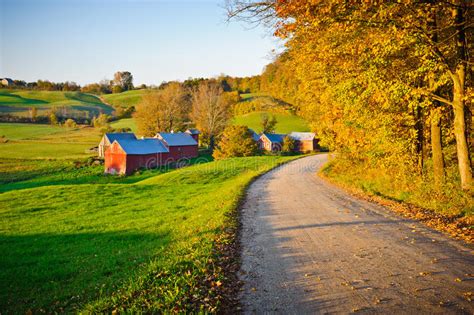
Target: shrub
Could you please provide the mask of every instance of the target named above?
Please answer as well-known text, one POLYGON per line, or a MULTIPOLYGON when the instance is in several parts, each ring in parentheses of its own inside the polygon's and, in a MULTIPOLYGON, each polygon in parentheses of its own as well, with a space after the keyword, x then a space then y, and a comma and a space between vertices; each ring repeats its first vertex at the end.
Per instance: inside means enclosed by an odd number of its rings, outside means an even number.
POLYGON ((288 154, 294 152, 295 146, 295 140, 287 135, 287 136, 284 137, 283 141, 282 148, 281 152, 284 154, 288 154))
POLYGON ((58 124, 58 120, 56 114, 53 112, 52 112, 49 117, 50 124, 52 125, 56 125, 58 124))
POLYGON ((68 119, 64 122, 64 126, 68 128, 76 128, 77 126, 76 122, 72 119, 68 118, 70 119, 68 119))
POLYGON ((218 144, 217 145, 217 149, 214 151, 213 156, 216 159, 222 159, 232 157, 238 157, 251 156, 256 154, 258 149, 255 141, 253 140, 251 131, 245 126, 228 126, 224 131, 218 144))

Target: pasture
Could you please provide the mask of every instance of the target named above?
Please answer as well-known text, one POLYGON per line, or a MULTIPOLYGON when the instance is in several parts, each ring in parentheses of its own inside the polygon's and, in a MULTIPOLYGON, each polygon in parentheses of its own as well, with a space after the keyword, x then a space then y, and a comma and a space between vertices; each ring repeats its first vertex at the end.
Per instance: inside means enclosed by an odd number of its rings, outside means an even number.
POLYGON ((0 144, 0 159, 4 158, 9 159, 13 158, 18 159, 72 159, 85 158, 91 155, 85 151, 97 145, 101 137, 99 131, 91 127, 85 126, 74 128, 68 128, 56 126, 34 124, 0 123, 0 137, 3 137, 3 143, 0 144))
POLYGON ((247 126, 252 129, 259 134, 262 130, 261 123, 261 114, 266 113, 269 115, 275 115, 278 122, 276 125, 276 133, 288 133, 292 131, 301 131, 299 132, 311 131, 306 121, 302 118, 298 116, 288 113, 282 113, 260 112, 254 112, 245 114, 234 117, 232 123, 236 125, 243 125, 247 126))
POLYGON ((38 111, 38 115, 46 115, 54 108, 67 116, 89 115, 89 118, 102 112, 110 115, 113 111, 112 107, 103 103, 97 96, 90 94, 78 92, 48 91, 24 90, 18 90, 0 89, 0 113, 9 114, 15 116, 28 116, 31 108, 35 107, 38 111))
POLYGON ((125 118, 115 121, 111 122, 111 124, 110 124, 112 128, 120 129, 123 128, 129 128, 133 131, 131 132, 136 132, 137 130, 137 126, 135 120, 132 118, 125 118))
POLYGON ((55 126, 26 124, 0 124, 0 134, 6 142, 0 144, 0 248, 3 255, 0 259, 0 309, 1 313, 49 312, 110 312, 114 310, 136 312, 159 312, 173 309, 181 311, 201 310, 212 311, 218 303, 217 291, 208 287, 225 281, 223 273, 216 265, 216 240, 222 238, 222 232, 234 223, 227 218, 235 208, 246 186, 253 177, 293 157, 266 156, 232 159, 214 162, 206 155, 190 162, 195 165, 180 169, 165 168, 140 171, 129 177, 103 175, 103 165, 90 164, 85 150, 98 144, 101 135, 96 129, 88 127, 69 129, 55 126))
MULTIPOLYGON (((157 312, 173 308, 177 310, 208 309, 206 305, 193 305, 193 301, 203 301, 215 294, 200 285, 203 279, 210 276, 216 281, 224 281, 222 272, 212 266, 214 241, 230 223, 226 218, 235 208, 244 188, 253 177, 292 157, 264 156, 262 157, 240 158, 201 164, 161 174, 153 174, 146 179, 130 177, 129 182, 118 180, 113 183, 88 181, 93 177, 84 176, 82 181, 75 181, 73 176, 61 184, 51 186, 48 179, 35 188, 20 187, 0 194, 1 240, 0 277, 4 285, 0 288, 0 309, 5 312, 22 313, 27 311, 68 312, 86 311, 95 313, 119 310, 157 312)), ((41 178, 52 174, 41 174, 35 179, 41 183, 41 178)))
POLYGON ((142 96, 151 90, 145 89, 139 90, 133 90, 115 94, 105 94, 101 96, 105 102, 114 106, 120 106, 124 107, 135 106, 139 104, 142 99, 142 96))

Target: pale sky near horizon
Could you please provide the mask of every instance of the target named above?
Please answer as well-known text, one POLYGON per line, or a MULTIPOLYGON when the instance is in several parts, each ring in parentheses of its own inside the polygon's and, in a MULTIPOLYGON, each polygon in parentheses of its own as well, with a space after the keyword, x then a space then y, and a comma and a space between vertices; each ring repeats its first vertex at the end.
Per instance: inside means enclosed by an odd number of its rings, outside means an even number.
POLYGON ((183 80, 192 77, 212 77, 223 73, 234 76, 246 76, 260 74, 264 66, 272 61, 273 49, 281 50, 282 43, 270 35, 272 31, 262 26, 255 27, 236 21, 227 23, 224 0, 167 1, 161 0, 0 0, 0 76, 24 80, 28 82, 40 79, 57 82, 74 81, 82 85, 99 81, 106 78, 111 79, 116 71, 130 71, 134 77, 134 84, 159 84, 164 81, 183 80))

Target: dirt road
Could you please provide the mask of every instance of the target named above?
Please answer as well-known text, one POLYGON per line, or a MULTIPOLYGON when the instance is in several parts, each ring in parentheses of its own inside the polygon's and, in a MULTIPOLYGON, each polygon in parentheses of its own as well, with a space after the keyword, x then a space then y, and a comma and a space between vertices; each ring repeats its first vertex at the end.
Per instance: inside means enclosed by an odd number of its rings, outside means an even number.
POLYGON ((242 211, 242 265, 239 277, 245 282, 240 297, 244 313, 282 313, 286 314, 343 313, 357 312, 366 313, 474 313, 474 296, 470 296, 474 290, 474 261, 473 248, 451 239, 416 222, 399 217, 389 210, 377 205, 357 199, 317 177, 316 172, 327 159, 327 155, 316 155, 297 160, 276 169, 258 179, 250 186, 242 211))

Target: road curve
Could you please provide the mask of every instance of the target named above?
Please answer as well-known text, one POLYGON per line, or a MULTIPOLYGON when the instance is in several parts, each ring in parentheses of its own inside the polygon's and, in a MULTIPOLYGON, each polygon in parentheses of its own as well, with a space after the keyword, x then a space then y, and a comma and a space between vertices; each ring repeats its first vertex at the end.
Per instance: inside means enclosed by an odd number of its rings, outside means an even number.
POLYGON ((474 288, 474 261, 473 248, 451 239, 416 222, 398 216, 384 207, 355 198, 319 178, 315 173, 327 160, 327 155, 317 155, 303 158, 284 165, 262 176, 250 186, 242 208, 241 254, 242 264, 239 276, 243 283, 240 299, 244 313, 277 313, 288 314, 343 313, 357 312, 366 313, 437 313, 474 314, 474 305, 469 300, 474 288))

